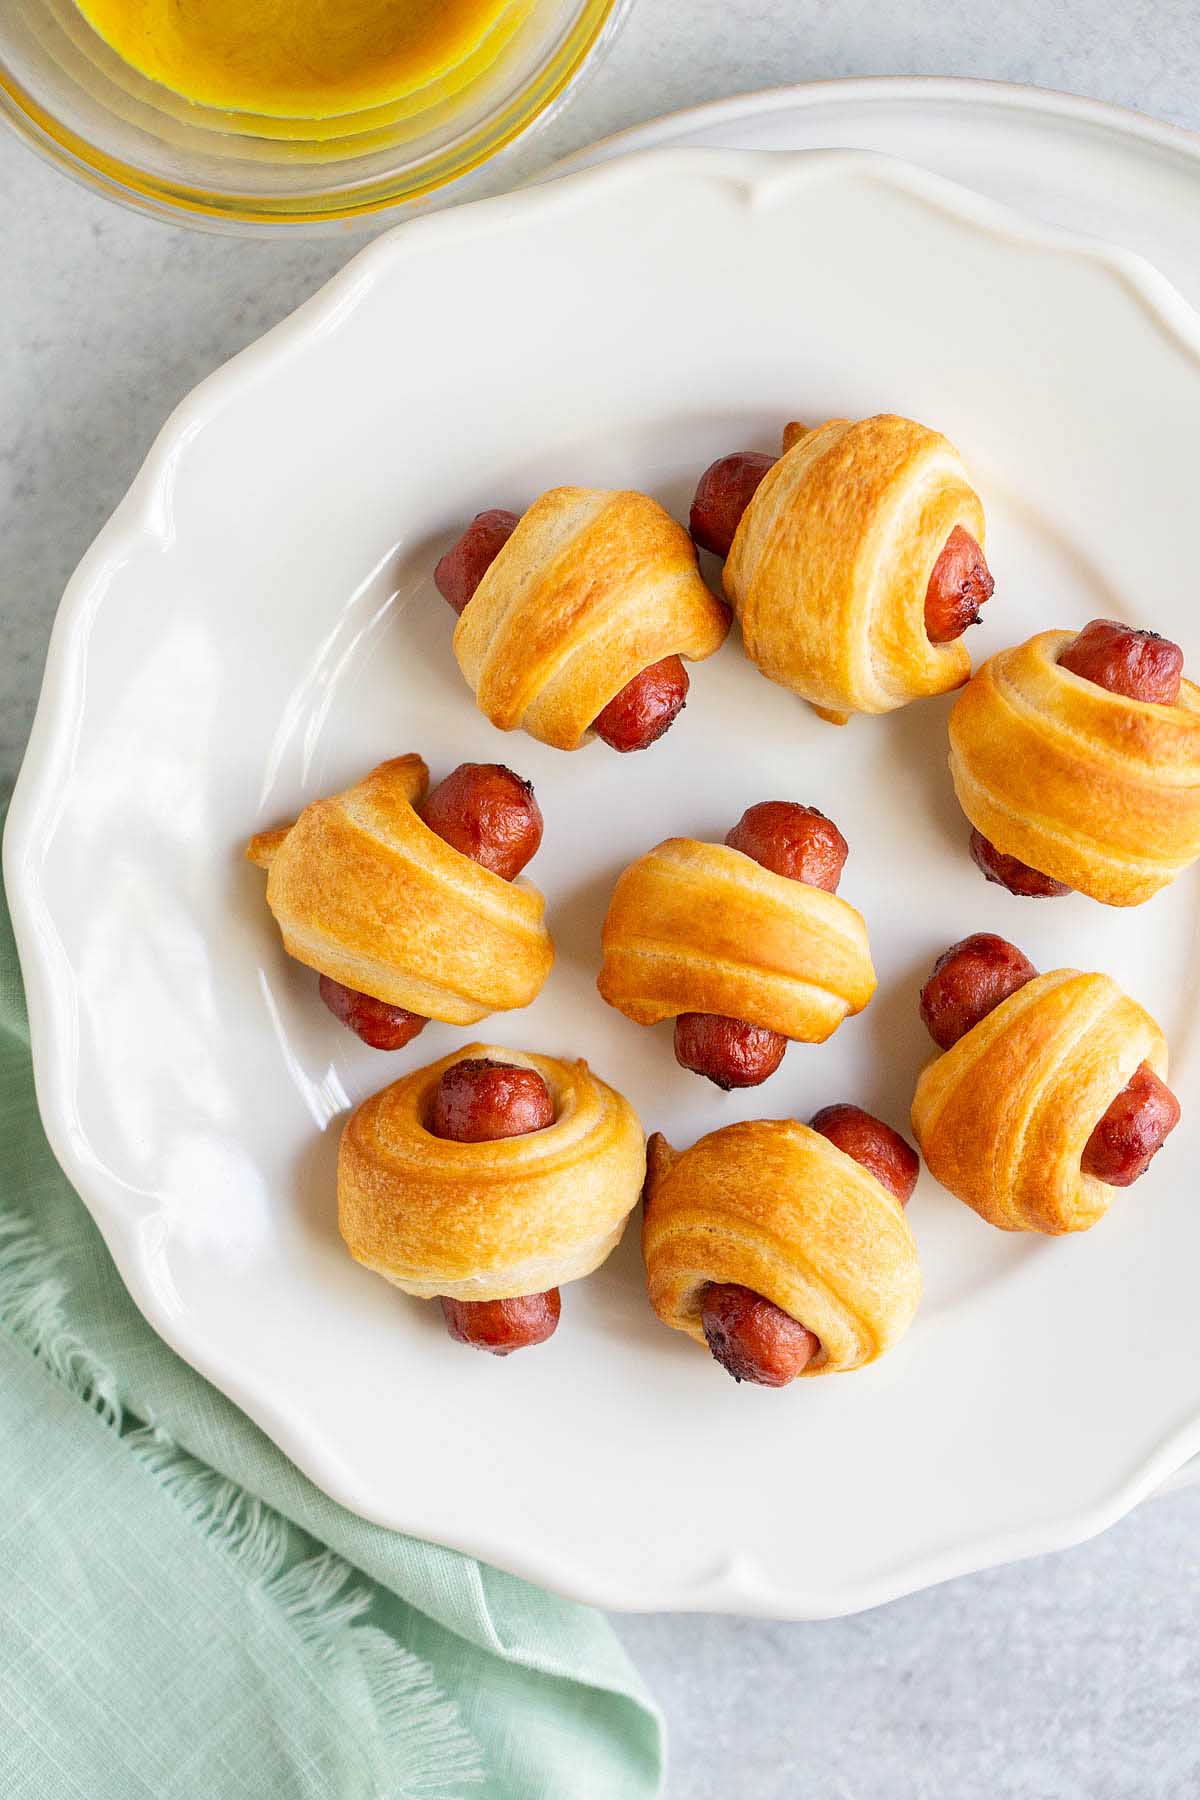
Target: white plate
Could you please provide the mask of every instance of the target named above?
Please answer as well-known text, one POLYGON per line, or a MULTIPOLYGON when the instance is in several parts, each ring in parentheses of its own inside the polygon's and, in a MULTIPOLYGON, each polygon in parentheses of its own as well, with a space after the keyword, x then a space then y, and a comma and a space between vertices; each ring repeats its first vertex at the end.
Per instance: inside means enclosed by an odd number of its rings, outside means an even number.
MULTIPOLYGON (((833 148, 866 149, 904 159, 1067 230, 1087 232, 1147 256, 1194 306, 1200 305, 1200 135, 1124 107, 1029 85, 956 77, 877 76, 819 80, 741 94, 661 116, 603 139, 563 160, 550 174, 570 173, 604 160, 649 148, 682 147, 792 151, 833 148)), ((1200 1480, 1200 1457, 1194 1457, 1165 1479, 1161 1492, 1200 1480)))
POLYGON ((1194 303, 1200 299, 1200 136, 1175 125, 1093 99, 1022 85, 965 78, 892 76, 815 81, 734 96, 661 117, 621 132, 565 158, 554 173, 569 172, 618 155, 664 146, 790 151, 824 148, 865 149, 903 158, 1066 229, 1090 232, 1146 254, 1194 303))
POLYGON ((627 761, 596 746, 571 758, 490 730, 461 687, 430 568, 466 516, 561 481, 635 482, 681 510, 697 470, 725 447, 773 443, 782 418, 897 409, 931 420, 959 443, 985 491, 998 592, 974 647, 981 653, 1043 626, 1119 611, 1190 639, 1191 449, 1200 408, 1200 325, 1171 288, 1137 259, 1042 229, 923 172, 846 153, 790 158, 666 152, 402 227, 185 402, 67 592, 6 843, 6 871, 29 989, 40 1099, 54 1148, 96 1216, 137 1301, 164 1336, 248 1411, 333 1496, 377 1521, 453 1544, 566 1592, 616 1607, 729 1609, 804 1618, 862 1607, 961 1570, 1070 1541, 1118 1515, 1200 1443, 1192 1272, 1200 1228, 1188 1181, 1197 1135, 1190 1116, 1150 1177, 1085 1239, 1047 1244, 994 1234, 926 1179, 912 1204, 928 1295, 910 1338, 875 1369, 777 1394, 734 1388, 691 1343, 659 1327, 644 1303, 635 1233, 599 1275, 567 1292, 561 1331, 546 1350, 499 1364, 448 1345, 432 1309, 399 1296, 344 1257, 333 1224, 337 1116, 391 1074, 460 1040, 438 1027, 396 1059, 368 1053, 322 1012, 309 974, 283 958, 241 839, 391 752, 418 747, 438 774, 463 757, 505 757, 537 783, 548 839, 532 873, 549 895, 560 964, 535 1007, 490 1024, 495 1041, 587 1056, 678 1144, 729 1118, 800 1113, 847 1096, 901 1123, 923 1054, 915 991, 935 951, 972 928, 1011 933, 1043 968, 1069 961, 1109 968, 1164 1022, 1184 1100, 1195 1092, 1194 878, 1129 917, 1074 898, 1037 909, 984 884, 970 865, 944 767, 944 700, 835 732, 754 674, 733 643, 695 674, 692 706, 661 746, 627 761), (667 832, 719 835, 751 800, 780 794, 813 800, 836 817, 853 847, 843 890, 868 916, 882 989, 824 1049, 794 1047, 769 1087, 728 1100, 673 1066, 668 1032, 643 1033, 604 1007, 593 991, 599 921, 617 869, 667 832))

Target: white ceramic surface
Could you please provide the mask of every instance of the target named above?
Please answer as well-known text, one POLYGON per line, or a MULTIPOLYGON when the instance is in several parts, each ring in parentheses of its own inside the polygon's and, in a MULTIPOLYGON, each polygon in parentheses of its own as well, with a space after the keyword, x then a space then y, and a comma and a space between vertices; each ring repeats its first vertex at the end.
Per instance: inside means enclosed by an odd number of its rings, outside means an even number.
POLYGON ((322 1013, 309 974, 284 960, 240 839, 386 754, 419 747, 438 774, 463 757, 504 757, 535 780, 547 820, 547 844, 531 872, 549 895, 560 965, 534 1008, 485 1027, 495 1041, 586 1054, 679 1144, 726 1118, 799 1112, 848 1096, 902 1123, 923 1046, 914 995, 933 953, 970 928, 1006 930, 1045 968, 1070 960, 1110 968, 1165 1023, 1180 1092, 1195 1092, 1193 877, 1129 918, 1075 898, 1034 910, 985 885, 970 867, 944 768, 945 701, 835 733, 755 675, 732 644, 695 674, 692 706, 662 745, 633 761, 594 747, 572 758, 493 732, 473 710, 449 653, 449 620, 428 576, 437 553, 475 509, 522 502, 551 481, 636 482, 681 509, 697 470, 722 448, 772 444, 782 418, 895 408, 930 419, 959 443, 983 486, 998 590, 977 653, 1054 622, 1117 611, 1189 637, 1190 448, 1200 407, 1200 326, 1166 283, 1134 258, 1067 240, 919 171, 843 154, 793 159, 665 153, 401 228, 184 403, 67 592, 6 842, 6 872, 29 990, 40 1099, 54 1148, 99 1221, 134 1294, 160 1332, 250 1412, 316 1481, 357 1510, 612 1607, 728 1609, 801 1618, 858 1608, 957 1571, 1074 1540, 1117 1516, 1200 1443, 1191 1272, 1200 1231, 1187 1180, 1196 1138, 1189 1121, 1144 1184, 1086 1239, 1047 1244, 995 1235, 926 1179, 911 1206, 928 1280, 924 1311, 901 1349, 864 1374, 772 1394, 739 1389, 646 1311, 633 1235, 597 1278, 567 1291, 560 1333, 547 1349, 501 1364, 449 1346, 434 1315, 350 1264, 334 1232, 332 1182, 338 1113, 398 1070, 457 1040, 441 1027, 394 1060, 366 1052, 322 1013), (754 798, 807 797, 835 815, 853 846, 843 890, 868 916, 882 989, 866 1013, 820 1050, 795 1047, 766 1089, 728 1100, 674 1068, 667 1032, 643 1033, 604 1008, 592 991, 599 920, 617 868, 669 830, 716 836, 754 798))
POLYGON ((978 78, 882 76, 819 80, 740 94, 663 116, 616 133, 562 159, 550 174, 568 173, 612 158, 652 148, 708 148, 786 151, 838 148, 869 150, 902 158, 1070 230, 1091 232, 1148 256, 1195 304, 1200 297, 1200 210, 1195 201, 1200 169, 1200 134, 1135 111, 1071 93, 978 78))
MULTIPOLYGON (((617 132, 561 160, 545 179, 570 173, 619 156, 665 147, 787 151, 839 148, 867 149, 915 163, 1049 223, 1119 244, 1148 257, 1194 307, 1200 306, 1200 134, 1127 107, 1052 89, 970 77, 870 76, 807 81, 741 93, 673 112, 617 132)), ((1160 1492, 1200 1482, 1200 1456, 1194 1456, 1165 1478, 1160 1492)), ((1141 90, 1152 110, 1169 104, 1151 88, 1141 90)), ((1105 34, 1116 65, 1122 67, 1120 46, 1105 34)), ((1057 27, 1070 30, 1064 14, 1057 27)))

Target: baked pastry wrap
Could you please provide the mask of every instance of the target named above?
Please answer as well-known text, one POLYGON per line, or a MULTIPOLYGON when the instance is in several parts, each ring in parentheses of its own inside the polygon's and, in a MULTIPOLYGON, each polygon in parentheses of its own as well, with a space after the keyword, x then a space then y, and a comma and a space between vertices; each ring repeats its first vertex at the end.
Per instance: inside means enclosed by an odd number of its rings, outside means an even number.
POLYGON ((971 657, 961 638, 935 646, 925 630, 924 599, 933 569, 954 527, 961 526, 983 549, 985 525, 982 504, 954 447, 941 434, 904 417, 882 415, 857 422, 835 419, 808 431, 789 426, 782 455, 762 479, 738 525, 724 570, 724 589, 740 620, 745 650, 763 674, 809 700, 829 722, 844 723, 853 712, 883 713, 920 698, 960 687, 970 676, 971 657))
POLYGON ((338 1208, 341 1233, 353 1257, 412 1295, 478 1301, 539 1293, 587 1275, 604 1261, 616 1245, 641 1189, 645 1166, 644 1136, 637 1114, 623 1097, 592 1073, 583 1059, 573 1063, 475 1043, 403 1077, 358 1106, 343 1129, 338 1162, 338 1208), (554 1103, 555 1123, 528 1135, 472 1143, 435 1138, 425 1126, 434 1091, 445 1070, 458 1061, 482 1057, 534 1069, 544 1078, 554 1103))
POLYGON ((492 1012, 527 1006, 541 989, 553 962, 553 946, 544 922, 544 897, 523 879, 511 882, 475 863, 430 830, 416 810, 428 792, 428 771, 421 757, 411 754, 385 762, 344 792, 309 804, 292 826, 254 837, 246 857, 268 871, 266 899, 279 924, 286 950, 300 961, 348 987, 426 1017, 457 1025, 472 1024, 492 1012))
POLYGON ((1059 1234, 1087 1229, 1103 1216, 1118 1189, 1081 1172, 1081 1157, 1094 1128, 1143 1061, 1165 1080, 1168 1064, 1167 1045, 1158 1024, 1107 975, 1064 968, 1035 977, 995 1008, 921 1072, 910 1115, 919 1147, 934 1178, 990 1223, 1006 1230, 1059 1234))
POLYGON ((822 1042, 870 1000, 876 986, 865 922, 857 910, 840 896, 775 873, 732 847, 673 837, 632 863, 618 878, 602 931, 603 964, 596 984, 604 999, 638 1024, 650 1025, 686 1012, 714 1013, 766 1027, 798 1041, 822 1042))
POLYGON ((640 671, 673 654, 696 661, 709 657, 722 645, 730 625, 730 611, 709 590, 700 575, 694 546, 687 532, 651 498, 633 491, 562 487, 547 491, 528 509, 483 576, 454 631, 455 656, 483 714, 503 731, 521 728, 548 745, 573 751, 589 736, 592 722, 615 695, 640 671))
POLYGON ((922 1282, 915 1241, 900 1204, 867 1169, 811 1128, 791 1120, 738 1123, 710 1133, 681 1154, 656 1133, 649 1142, 643 1244, 651 1305, 664 1323, 705 1343, 700 1310, 709 1283, 737 1283, 771 1300, 818 1337, 821 1348, 800 1372, 802 1377, 847 1371, 875 1360, 904 1334, 917 1310, 922 1282))
POLYGON ((1145 901, 1200 855, 1200 688, 1184 679, 1175 705, 1152 704, 1115 694, 1061 666, 1058 659, 1076 633, 1051 629, 986 661, 958 698, 950 716, 950 767, 957 797, 969 821, 1002 852, 1108 905, 1129 906, 1145 901))

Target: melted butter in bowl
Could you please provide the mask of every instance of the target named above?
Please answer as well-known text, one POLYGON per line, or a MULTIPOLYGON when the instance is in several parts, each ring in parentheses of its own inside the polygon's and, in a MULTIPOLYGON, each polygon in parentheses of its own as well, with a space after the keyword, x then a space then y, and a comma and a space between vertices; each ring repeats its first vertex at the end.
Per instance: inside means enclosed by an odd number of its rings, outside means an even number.
POLYGON ((96 191, 163 218, 234 232, 270 227, 319 230, 419 201, 476 168, 558 104, 602 41, 610 41, 630 0, 11 0, 0 0, 0 122, 11 123, 31 148, 96 191))
POLYGON ((177 0, 77 0, 79 10, 110 47, 136 71, 197 105, 279 119, 332 119, 392 106, 433 87, 456 86, 455 70, 465 79, 507 41, 525 9, 520 0, 192 0, 182 7, 177 0))

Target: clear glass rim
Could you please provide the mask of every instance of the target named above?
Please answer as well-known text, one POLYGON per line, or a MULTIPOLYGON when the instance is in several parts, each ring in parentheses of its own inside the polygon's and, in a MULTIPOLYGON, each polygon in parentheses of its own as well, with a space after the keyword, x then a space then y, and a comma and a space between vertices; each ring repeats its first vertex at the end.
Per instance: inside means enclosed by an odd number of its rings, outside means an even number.
POLYGON ((458 139, 381 175, 340 188, 275 196, 217 191, 161 179, 105 153, 48 113, 22 86, 10 69, 0 63, 0 117, 44 160, 104 196, 160 218, 217 230, 252 231, 359 221, 422 198, 478 168, 546 115, 584 68, 608 28, 614 25, 629 0, 584 0, 567 31, 520 89, 458 139))

